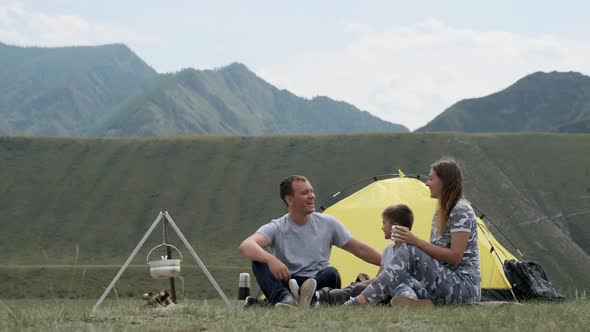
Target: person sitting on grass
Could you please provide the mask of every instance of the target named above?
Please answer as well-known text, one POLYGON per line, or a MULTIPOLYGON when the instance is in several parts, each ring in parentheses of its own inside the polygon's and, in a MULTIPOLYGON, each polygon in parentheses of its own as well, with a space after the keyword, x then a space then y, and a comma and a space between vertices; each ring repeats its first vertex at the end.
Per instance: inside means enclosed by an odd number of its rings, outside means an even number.
MULTIPOLYGON (((253 234, 244 240, 240 246, 240 253, 252 261, 252 268, 257 281, 269 304, 280 306, 292 306, 309 307, 316 289, 325 287, 340 288, 341 282, 339 271, 328 264, 332 245, 335 245, 374 265, 380 265, 381 255, 374 248, 354 238, 341 222, 332 216, 315 212, 315 195, 312 185, 305 177, 298 175, 286 177, 280 184, 280 195, 288 210, 287 214, 262 226, 253 234), (288 288, 291 278, 297 286, 301 285, 297 301, 288 288), (266 251, 267 246, 271 252, 266 251)), ((250 306, 250 299, 247 298, 246 305, 250 306)))
MULTIPOLYGON (((405 227, 411 230, 413 225, 414 218, 412 210, 407 206, 403 204, 399 204, 385 208, 382 213, 382 224, 381 228, 383 232, 385 239, 392 239, 392 226, 405 227)), ((350 298, 358 295, 371 283, 373 279, 369 279, 361 282, 354 283, 343 289, 333 289, 328 287, 324 287, 318 290, 315 295, 316 300, 316 304, 342 305, 350 298)), ((383 250, 381 263, 377 275, 379 275, 392 259, 397 249, 401 246, 402 242, 391 242, 383 250)), ((290 283, 292 293, 296 298, 298 293, 295 282, 290 283)), ((384 300, 382 304, 389 304, 389 300, 384 300)))
POLYGON ((391 304, 424 304, 431 305, 456 304, 478 302, 481 298, 479 257, 477 237, 477 223, 474 211, 470 205, 463 197, 462 174, 459 165, 452 159, 441 159, 432 165, 426 184, 430 190, 432 198, 438 199, 438 209, 433 218, 430 242, 419 239, 410 230, 403 227, 396 227, 393 235, 395 242, 405 243, 396 252, 392 259, 379 275, 358 296, 350 298, 345 304, 352 305, 378 303, 392 296, 391 304))

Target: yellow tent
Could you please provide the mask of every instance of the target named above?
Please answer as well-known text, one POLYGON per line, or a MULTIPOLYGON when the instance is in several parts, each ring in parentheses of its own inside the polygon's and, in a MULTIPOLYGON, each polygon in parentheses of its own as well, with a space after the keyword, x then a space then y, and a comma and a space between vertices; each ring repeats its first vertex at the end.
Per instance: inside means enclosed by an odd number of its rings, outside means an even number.
MULTIPOLYGON (((407 177, 400 172, 400 176, 391 175, 375 177, 358 182, 349 188, 357 188, 361 184, 365 184, 367 180, 372 182, 361 189, 350 194, 339 192, 321 207, 320 211, 334 216, 342 222, 350 231, 354 237, 367 243, 380 251, 391 241, 384 238, 382 230, 381 213, 385 207, 397 204, 405 204, 411 208, 414 214, 413 233, 422 239, 429 240, 430 236, 431 221, 436 209, 436 200, 431 198, 429 190, 417 175, 416 178, 407 177)), ((478 218, 478 229, 481 276, 482 298, 489 299, 514 299, 511 286, 504 273, 503 266, 504 260, 516 259, 510 252, 497 242, 482 220, 478 218)), ((331 262, 341 273, 343 285, 352 282, 360 272, 366 273, 373 277, 377 274, 378 268, 359 259, 339 248, 335 248, 331 255, 331 262)))

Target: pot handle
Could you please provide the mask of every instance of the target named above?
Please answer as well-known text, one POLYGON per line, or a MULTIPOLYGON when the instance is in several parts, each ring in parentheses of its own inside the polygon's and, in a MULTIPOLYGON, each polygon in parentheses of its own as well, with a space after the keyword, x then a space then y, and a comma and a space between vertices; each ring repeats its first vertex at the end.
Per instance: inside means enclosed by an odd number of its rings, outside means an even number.
POLYGON ((180 261, 184 260, 182 254, 179 249, 174 246, 170 244, 163 243, 156 246, 150 250, 146 258, 146 263, 150 264, 149 263, 149 257, 154 250, 162 246, 168 246, 175 249, 179 254, 180 256, 180 261))

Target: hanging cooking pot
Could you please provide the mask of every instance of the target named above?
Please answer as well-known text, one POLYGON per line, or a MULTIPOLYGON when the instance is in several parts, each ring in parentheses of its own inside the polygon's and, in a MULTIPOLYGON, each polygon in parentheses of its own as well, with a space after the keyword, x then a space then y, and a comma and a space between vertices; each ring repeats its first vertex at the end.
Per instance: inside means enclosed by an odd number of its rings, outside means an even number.
POLYGON ((157 279, 164 279, 168 278, 177 277, 180 275, 180 263, 183 258, 181 253, 179 249, 172 245, 163 243, 151 249, 146 258, 146 261, 150 268, 150 274, 152 278, 157 279), (150 254, 156 249, 162 246, 167 246, 175 249, 180 255, 180 259, 170 259, 166 256, 162 256, 162 260, 149 261, 150 254))

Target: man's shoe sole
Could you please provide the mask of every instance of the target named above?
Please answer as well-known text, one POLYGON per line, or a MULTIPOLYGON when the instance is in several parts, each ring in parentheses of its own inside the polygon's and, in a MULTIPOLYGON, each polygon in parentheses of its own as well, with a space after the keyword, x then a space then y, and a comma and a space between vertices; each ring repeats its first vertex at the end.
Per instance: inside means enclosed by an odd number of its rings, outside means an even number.
POLYGON ((300 289, 298 284, 296 280, 294 279, 290 279, 289 282, 289 288, 292 295, 295 299, 298 303, 300 295, 299 292, 300 289))
POLYGON ((317 284, 316 280, 312 278, 310 278, 305 281, 300 288, 299 293, 299 297, 298 306, 304 308, 309 308, 312 299, 314 295, 316 290, 317 284))

